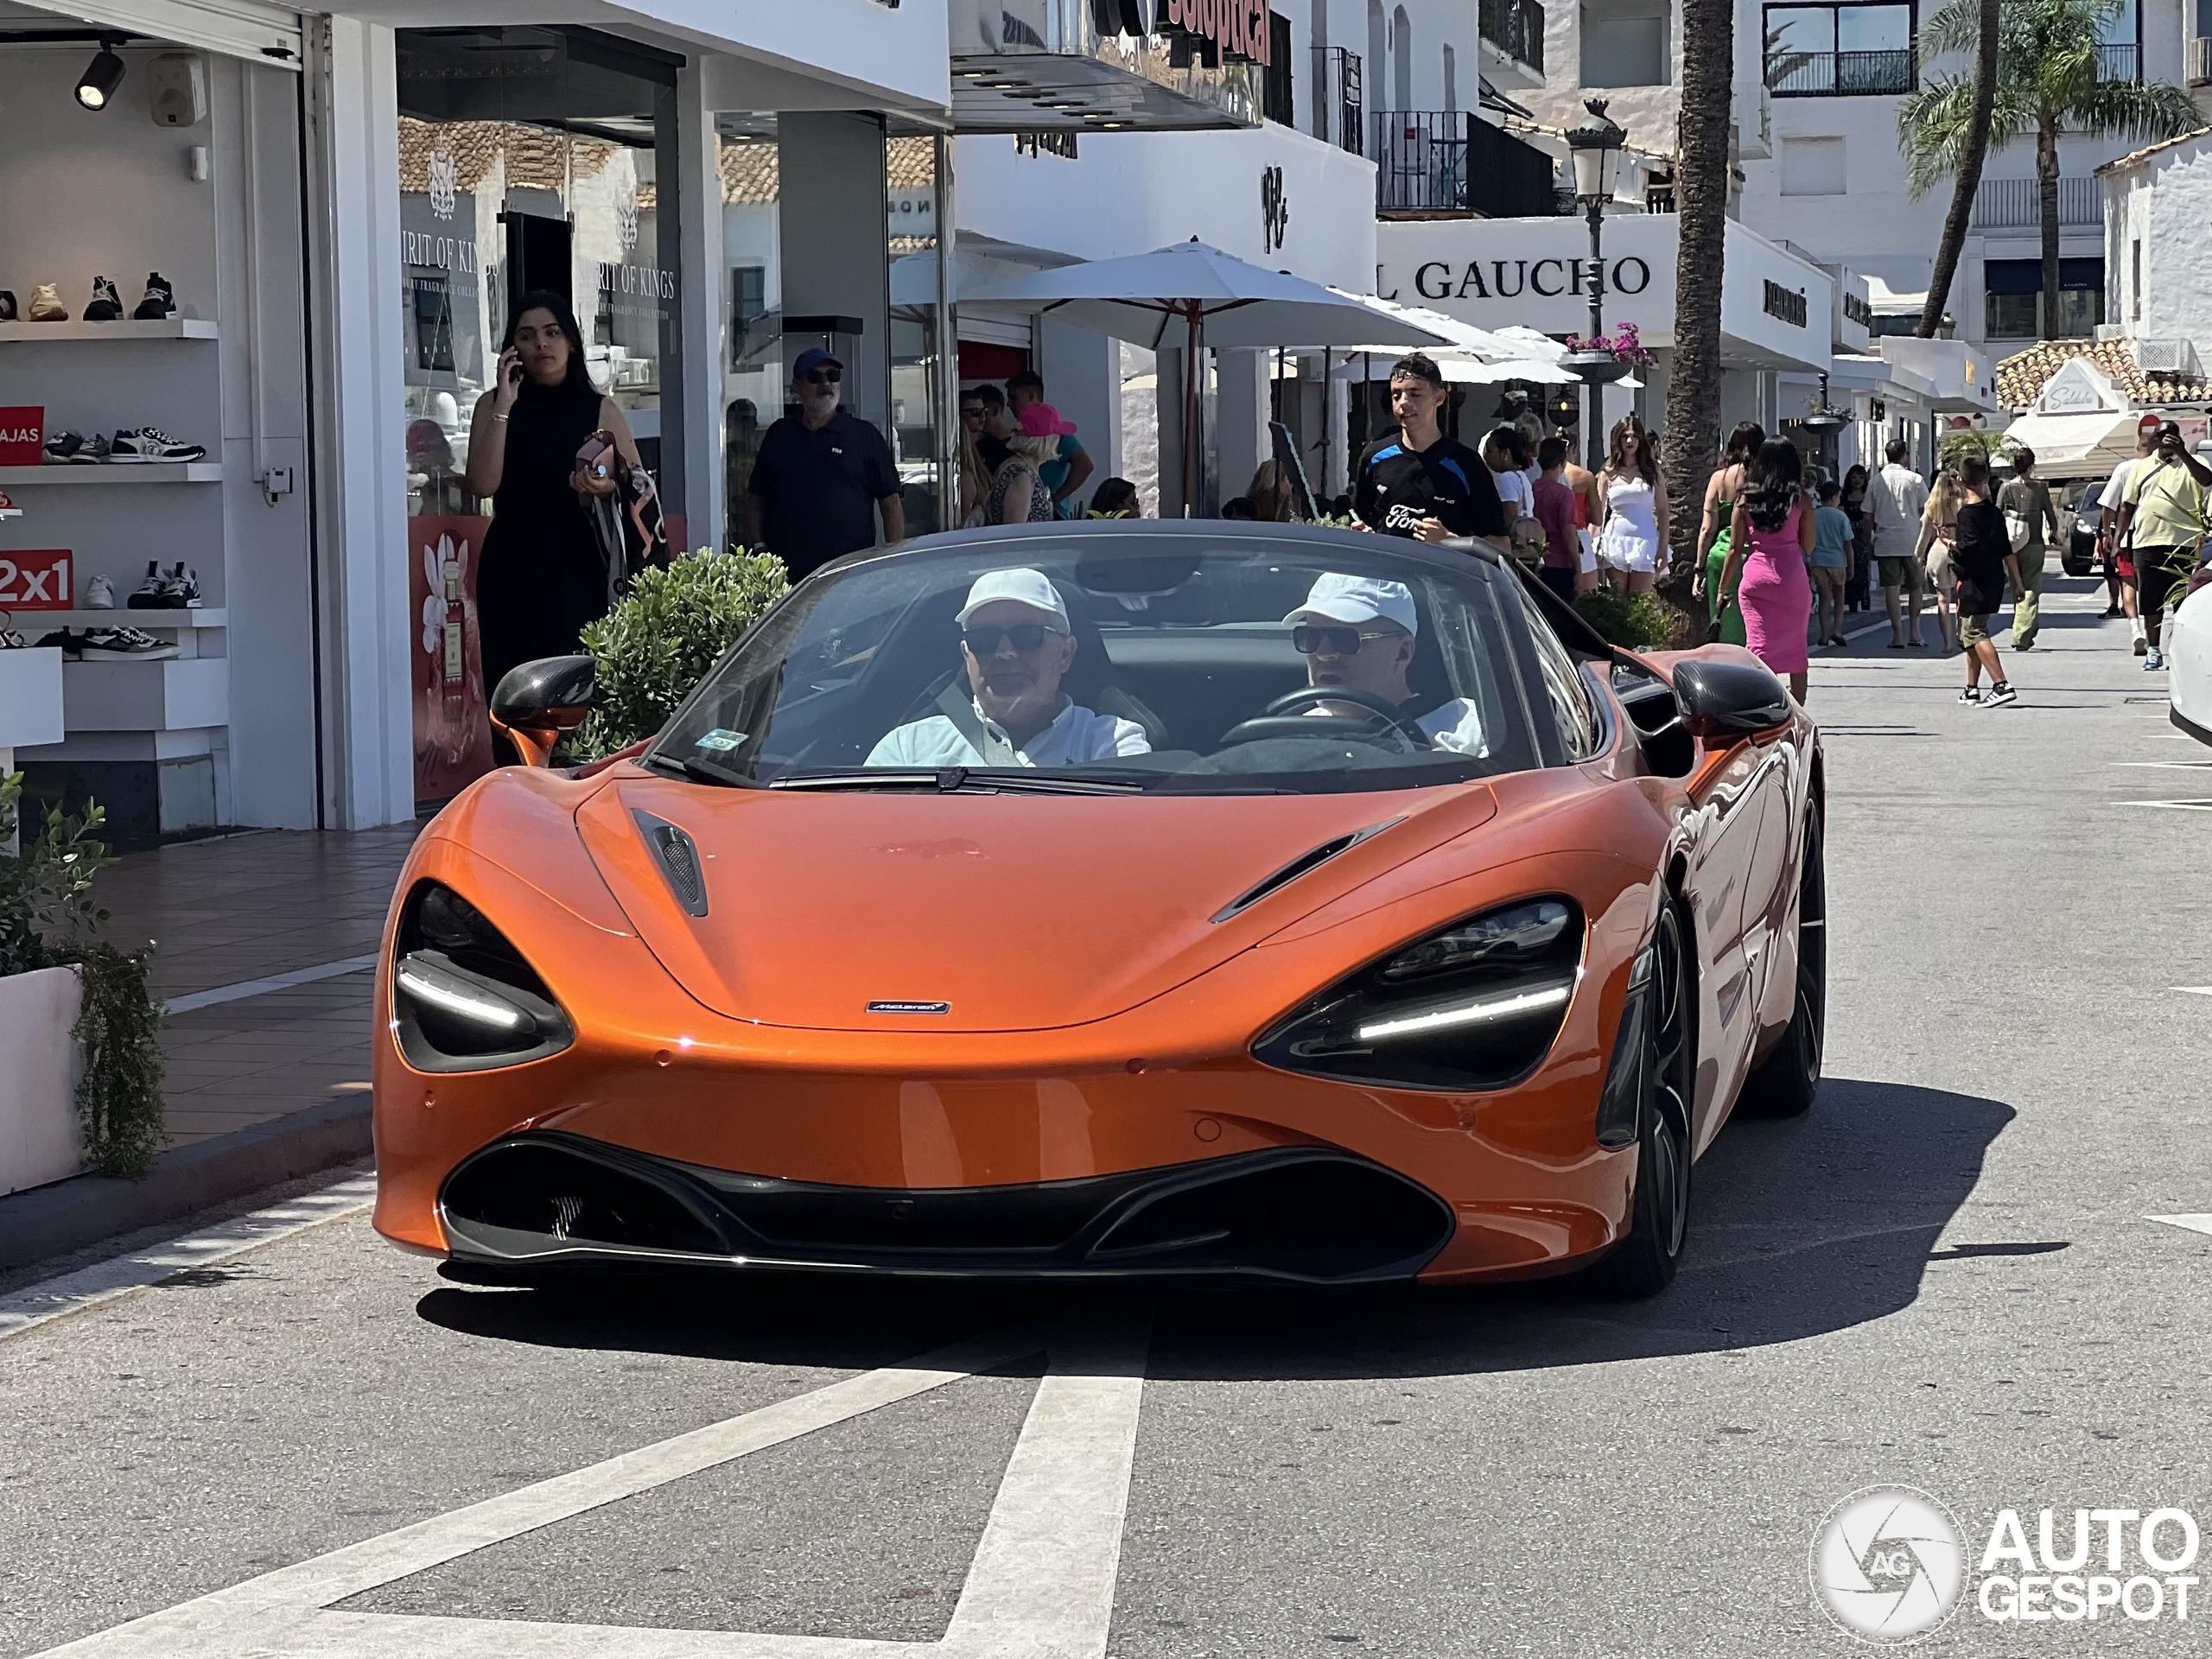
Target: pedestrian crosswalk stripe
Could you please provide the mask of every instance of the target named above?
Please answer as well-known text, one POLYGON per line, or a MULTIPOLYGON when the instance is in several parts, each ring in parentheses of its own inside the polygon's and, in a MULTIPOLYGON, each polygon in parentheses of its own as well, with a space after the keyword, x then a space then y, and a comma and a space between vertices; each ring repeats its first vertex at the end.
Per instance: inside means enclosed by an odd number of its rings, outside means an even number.
POLYGON ((2166 1224, 2205 1234, 2212 1234, 2212 1214, 2177 1214, 2145 1217, 2150 1220, 2166 1224))

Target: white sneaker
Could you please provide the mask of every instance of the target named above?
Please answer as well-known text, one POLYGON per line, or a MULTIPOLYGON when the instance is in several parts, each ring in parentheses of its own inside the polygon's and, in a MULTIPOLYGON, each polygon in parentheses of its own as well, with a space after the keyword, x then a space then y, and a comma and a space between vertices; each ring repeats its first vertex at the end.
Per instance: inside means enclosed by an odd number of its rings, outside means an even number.
POLYGON ((156 659, 177 656, 178 647, 175 644, 162 642, 141 630, 130 627, 91 630, 85 635, 82 648, 85 659, 156 659))
POLYGON ((111 580, 105 574, 96 574, 87 582, 83 603, 84 608, 102 610, 117 608, 117 601, 111 580))
POLYGON ((147 427, 140 429, 117 431, 111 446, 110 460, 118 462, 188 462, 203 460, 207 453, 203 446, 177 442, 158 429, 147 427))

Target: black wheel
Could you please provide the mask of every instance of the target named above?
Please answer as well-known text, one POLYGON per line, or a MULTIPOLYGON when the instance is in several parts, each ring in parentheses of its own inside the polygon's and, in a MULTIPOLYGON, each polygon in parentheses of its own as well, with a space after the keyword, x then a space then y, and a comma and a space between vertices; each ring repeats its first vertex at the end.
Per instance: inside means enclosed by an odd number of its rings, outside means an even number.
POLYGON ((1796 992, 1791 1022, 1774 1050, 1747 1076, 1736 1109, 1738 1114, 1763 1118, 1788 1118, 1802 1115, 1812 1105, 1821 1081, 1824 1034, 1826 983, 1825 887, 1821 823, 1816 806, 1808 811, 1799 899, 1796 992))
POLYGON ((1681 919, 1671 902, 1662 912, 1654 936, 1652 974, 1649 986, 1637 1137, 1637 1168, 1627 1236, 1592 1271, 1591 1282, 1601 1294, 1626 1298, 1648 1297, 1665 1287, 1674 1277, 1686 1240, 1691 1188, 1690 1099, 1695 1065, 1693 997, 1686 970, 1681 919))

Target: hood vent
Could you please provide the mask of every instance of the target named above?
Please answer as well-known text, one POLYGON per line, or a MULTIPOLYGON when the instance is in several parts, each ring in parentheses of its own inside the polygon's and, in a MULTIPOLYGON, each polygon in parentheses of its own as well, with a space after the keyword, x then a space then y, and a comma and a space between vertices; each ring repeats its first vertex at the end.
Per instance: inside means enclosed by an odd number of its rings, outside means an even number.
POLYGON ((632 817, 651 849, 675 899, 693 918, 703 918, 709 912, 702 865, 695 843, 683 829, 641 810, 632 809, 632 817))
POLYGON ((1304 854, 1262 880, 1211 917, 1211 922, 1219 924, 1236 917, 1269 895, 1374 836, 1405 820, 1402 816, 1328 840, 1304 854))

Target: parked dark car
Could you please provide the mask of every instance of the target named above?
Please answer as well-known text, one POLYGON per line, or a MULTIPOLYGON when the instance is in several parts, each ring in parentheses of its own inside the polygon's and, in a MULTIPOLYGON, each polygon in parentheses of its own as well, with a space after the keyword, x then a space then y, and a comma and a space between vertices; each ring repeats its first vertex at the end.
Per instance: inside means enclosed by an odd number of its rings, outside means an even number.
POLYGON ((2096 560, 2098 526, 2101 518, 2101 510, 2096 504, 2107 481, 2101 479, 2084 488, 2070 516, 2070 525, 2061 552, 2062 568, 2068 576, 2083 576, 2092 574, 2096 560))

